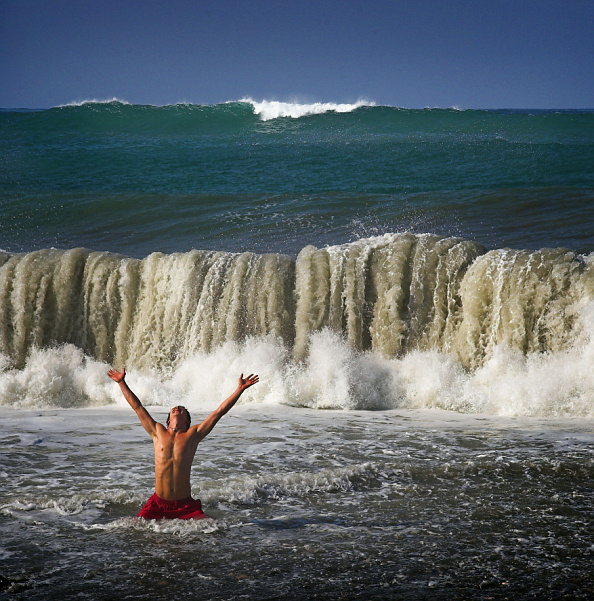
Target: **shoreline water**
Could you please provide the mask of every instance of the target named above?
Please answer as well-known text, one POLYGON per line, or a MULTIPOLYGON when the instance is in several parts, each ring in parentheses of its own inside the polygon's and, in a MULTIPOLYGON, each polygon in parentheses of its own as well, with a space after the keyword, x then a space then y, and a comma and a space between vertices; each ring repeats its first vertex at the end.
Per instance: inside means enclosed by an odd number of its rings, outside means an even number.
MULTIPOLYGON (((214 519, 191 523, 140 523, 133 516, 152 491, 152 443, 129 408, 38 411, 0 410, 0 416, 11 429, 3 435, 2 464, 12 467, 0 494, 0 574, 9 582, 4 589, 15 599, 57 599, 76 594, 106 600, 116 595, 134 599, 195 595, 216 599, 265 598, 309 599, 343 595, 351 599, 495 598, 588 599, 594 587, 590 566, 592 555, 591 489, 594 447, 591 420, 540 418, 502 418, 435 411, 323 411, 288 407, 239 405, 199 447, 192 475, 193 491, 214 519)), ((150 407, 158 418, 161 407, 150 407)))

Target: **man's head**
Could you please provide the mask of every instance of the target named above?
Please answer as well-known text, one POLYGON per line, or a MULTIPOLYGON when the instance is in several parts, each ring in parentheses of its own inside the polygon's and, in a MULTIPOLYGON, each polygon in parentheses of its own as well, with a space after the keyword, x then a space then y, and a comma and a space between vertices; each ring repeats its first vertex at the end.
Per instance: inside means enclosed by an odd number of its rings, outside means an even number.
POLYGON ((185 407, 181 406, 174 406, 171 410, 168 416, 167 421, 167 427, 170 428, 170 421, 174 421, 174 426, 180 428, 184 429, 184 423, 185 425, 185 429, 189 428, 191 421, 191 417, 188 411, 185 407))

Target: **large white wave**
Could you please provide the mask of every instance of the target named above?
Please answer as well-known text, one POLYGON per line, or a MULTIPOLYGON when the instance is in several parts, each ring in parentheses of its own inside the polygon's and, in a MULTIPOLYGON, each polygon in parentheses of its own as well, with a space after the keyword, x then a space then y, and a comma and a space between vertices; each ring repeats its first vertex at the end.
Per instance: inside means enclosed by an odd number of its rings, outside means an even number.
MULTIPOLYGON (((350 112, 364 106, 375 106, 375 102, 361 99, 354 103, 315 102, 311 103, 288 102, 268 100, 257 101, 251 98, 247 97, 237 101, 228 101, 223 104, 232 104, 238 102, 251 104, 255 113, 264 121, 270 120, 281 117, 297 118, 309 115, 321 114, 329 112, 344 113, 350 112)), ((128 101, 114 96, 110 98, 89 98, 81 100, 76 100, 63 104, 58 105, 54 108, 75 107, 98 105, 112 105, 116 104, 133 105, 128 101)), ((149 106, 159 108, 182 106, 206 106, 186 101, 160 105, 149 103, 142 103, 138 106, 149 106)))
POLYGON ((15 256, 0 253, 0 405, 30 407, 75 407, 124 402, 105 375, 108 362, 128 367, 140 397, 149 404, 181 403, 208 409, 230 393, 240 372, 258 372, 263 380, 250 400, 316 408, 383 409, 402 407, 429 407, 510 415, 592 415, 594 403, 594 376, 590 367, 594 356, 594 255, 580 258, 560 248, 531 252, 504 250, 484 252, 476 245, 460 239, 443 239, 432 235, 388 234, 341 246, 303 249, 295 262, 287 256, 195 251, 170 255, 154 254, 141 261, 78 249, 67 251, 41 251, 15 256))
MULTIPOLYGON (((401 358, 387 358, 377 353, 356 351, 344 338, 328 329, 312 334, 309 341, 309 352, 303 361, 296 361, 280 339, 273 337, 251 337, 241 343, 228 341, 209 353, 198 352, 169 373, 134 369, 128 370, 127 381, 146 405, 168 407, 179 403, 202 413, 213 409, 234 390, 240 373, 259 373, 261 382, 242 397, 241 403, 297 406, 316 409, 364 410, 413 409, 436 409, 507 416, 594 416, 594 306, 592 302, 580 315, 583 323, 582 338, 569 349, 557 352, 522 354, 506 346, 496 347, 487 362, 478 369, 466 369, 449 354, 436 351, 413 351, 401 358)), ((71 344, 51 349, 33 350, 23 369, 13 369, 8 360, 0 361, 0 406, 31 408, 75 408, 118 404, 127 406, 118 388, 107 376, 108 364, 87 357, 71 344)))
POLYGON ((298 118, 309 115, 321 114, 329 112, 346 113, 364 106, 375 106, 375 102, 362 99, 354 103, 341 103, 323 102, 305 103, 274 101, 268 100, 257 101, 248 97, 241 100, 252 105, 256 114, 264 121, 266 121, 282 117, 298 118))

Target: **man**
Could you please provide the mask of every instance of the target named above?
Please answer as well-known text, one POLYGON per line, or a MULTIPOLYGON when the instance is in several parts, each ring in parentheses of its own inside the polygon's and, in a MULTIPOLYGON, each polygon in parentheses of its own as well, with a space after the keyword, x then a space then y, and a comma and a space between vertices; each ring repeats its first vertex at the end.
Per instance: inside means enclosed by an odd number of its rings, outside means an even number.
POLYGON ((154 420, 125 382, 125 367, 121 373, 113 369, 108 372, 109 377, 118 384, 125 398, 137 414, 143 426, 154 442, 155 460, 155 492, 137 516, 147 519, 175 518, 184 519, 209 517, 202 510, 200 500, 191 498, 190 472, 193 459, 199 442, 208 435, 221 418, 231 409, 245 390, 259 381, 258 376, 253 374, 244 379, 241 373, 238 386, 234 393, 228 398, 200 424, 190 427, 190 415, 185 407, 177 406, 170 411, 167 421, 167 428, 154 420))

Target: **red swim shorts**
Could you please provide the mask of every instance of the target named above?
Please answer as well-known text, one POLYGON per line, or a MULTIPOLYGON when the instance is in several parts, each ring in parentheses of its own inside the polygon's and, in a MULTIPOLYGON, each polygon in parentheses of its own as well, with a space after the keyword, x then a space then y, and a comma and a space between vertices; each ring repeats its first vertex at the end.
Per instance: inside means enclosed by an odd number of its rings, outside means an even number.
POLYGON ((149 499, 137 516, 148 520, 159 519, 200 519, 209 517, 202 510, 201 501, 197 499, 195 500, 191 497, 174 501, 166 500, 159 497, 155 493, 149 499))

